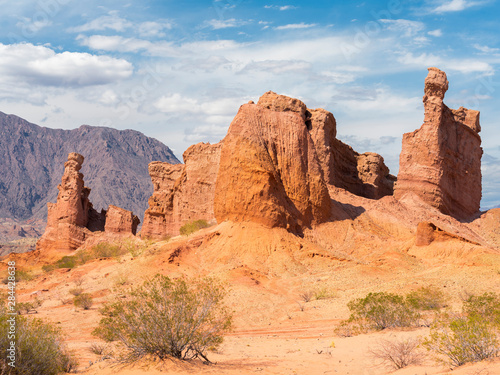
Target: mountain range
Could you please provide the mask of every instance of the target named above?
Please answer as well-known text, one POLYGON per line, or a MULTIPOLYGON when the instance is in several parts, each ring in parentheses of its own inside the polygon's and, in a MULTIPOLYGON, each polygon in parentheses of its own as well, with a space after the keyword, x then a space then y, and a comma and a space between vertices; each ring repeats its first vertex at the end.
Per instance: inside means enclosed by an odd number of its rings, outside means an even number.
POLYGON ((111 128, 84 125, 72 130, 55 129, 38 126, 14 115, 10 115, 0 112, 0 218, 9 218, 17 220, 38 219, 45 219, 47 215, 46 203, 50 201, 55 202, 58 193, 57 186, 61 181, 65 162, 70 152, 77 152, 85 156, 85 162, 81 171, 84 175, 86 185, 92 189, 90 198, 97 210, 106 209, 110 203, 132 211, 142 219, 144 212, 148 206, 148 199, 154 191, 148 171, 148 164, 153 161, 162 161, 176 164, 180 162, 168 147, 159 141, 134 130, 119 130, 111 128))

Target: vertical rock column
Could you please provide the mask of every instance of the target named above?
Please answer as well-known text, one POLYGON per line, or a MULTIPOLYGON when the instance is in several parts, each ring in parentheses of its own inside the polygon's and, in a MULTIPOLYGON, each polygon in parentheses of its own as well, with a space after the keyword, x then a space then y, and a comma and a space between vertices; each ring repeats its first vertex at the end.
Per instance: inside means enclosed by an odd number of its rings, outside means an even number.
POLYGON ((425 111, 425 119, 421 128, 411 133, 404 134, 403 139, 399 173, 394 195, 397 199, 401 199, 408 193, 416 194, 422 200, 444 213, 452 216, 460 220, 469 220, 479 212, 481 196, 481 158, 482 154, 479 119, 479 112, 461 107, 457 110, 450 109, 442 102, 449 84, 445 73, 437 68, 429 68, 429 72, 425 82, 425 88, 423 100, 425 111))

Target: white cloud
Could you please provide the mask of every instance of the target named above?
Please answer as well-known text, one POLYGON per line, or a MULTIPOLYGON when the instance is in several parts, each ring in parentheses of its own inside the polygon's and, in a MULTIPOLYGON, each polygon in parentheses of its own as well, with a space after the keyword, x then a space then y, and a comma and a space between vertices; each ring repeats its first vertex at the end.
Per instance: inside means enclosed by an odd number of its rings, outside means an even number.
POLYGON ((141 37, 163 37, 167 34, 163 30, 172 30, 172 24, 166 20, 162 22, 144 22, 138 25, 137 28, 138 32, 141 37))
POLYGON ((454 12, 461 11, 473 6, 478 5, 478 3, 476 2, 465 0, 450 0, 452 1, 447 1, 432 10, 432 13, 438 13, 454 12))
POLYGON ((284 11, 289 10, 298 9, 298 7, 290 5, 279 6, 275 5, 267 5, 263 7, 267 9, 275 9, 280 11, 284 11))
POLYGON ((311 63, 304 61, 277 60, 276 60, 266 60, 262 61, 254 61, 246 65, 244 68, 245 71, 259 71, 271 73, 276 74, 292 72, 303 72, 311 68, 311 63))
POLYGON ((379 19, 380 22, 386 25, 386 29, 400 33, 403 36, 410 37, 414 36, 418 33, 425 29, 425 25, 422 22, 403 19, 389 20, 391 19, 379 19))
POLYGON ((289 24, 275 27, 276 30, 283 30, 298 29, 302 29, 311 28, 317 26, 317 24, 306 24, 303 22, 296 24, 289 24))
POLYGON ((486 54, 495 53, 499 52, 500 50, 499 48, 492 48, 487 46, 483 46, 478 44, 474 44, 473 47, 481 52, 486 54))
POLYGON ((207 21, 205 21, 204 25, 205 27, 209 27, 215 30, 227 28, 231 28, 238 27, 242 26, 248 23, 247 21, 237 20, 233 18, 224 20, 220 19, 214 19, 207 21))
POLYGON ((426 34, 436 37, 441 37, 443 34, 441 29, 437 29, 435 30, 430 31, 426 34))
POLYGON ((463 73, 471 73, 476 72, 483 73, 486 75, 491 75, 494 71, 493 67, 488 63, 483 61, 471 59, 443 59, 442 57, 425 53, 416 56, 412 53, 407 53, 399 58, 398 57, 398 62, 406 65, 410 65, 422 67, 422 68, 434 66, 444 70, 454 70, 463 73))
POLYGON ((100 31, 110 29, 118 32, 122 32, 134 25, 131 22, 125 19, 118 16, 115 12, 112 12, 108 15, 102 16, 80 26, 73 27, 68 29, 69 32, 78 32, 76 33, 91 31, 100 31))
POLYGON ((35 46, 31 44, 19 44, 5 45, 0 43, 0 54, 2 58, 0 62, 0 76, 4 80, 12 80, 47 86, 72 86, 77 85, 82 86, 99 85, 117 81, 130 77, 133 71, 132 64, 123 59, 117 59, 106 56, 98 56, 85 53, 68 52, 56 53, 51 49, 43 46, 35 46))

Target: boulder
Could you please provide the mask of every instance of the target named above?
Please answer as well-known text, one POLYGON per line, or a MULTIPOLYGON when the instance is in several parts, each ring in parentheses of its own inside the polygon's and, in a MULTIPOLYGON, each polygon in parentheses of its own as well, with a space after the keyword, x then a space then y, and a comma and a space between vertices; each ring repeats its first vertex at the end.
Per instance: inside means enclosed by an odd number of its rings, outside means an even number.
POLYGON ((428 204, 436 208, 445 214, 450 215, 459 220, 469 220, 473 218, 479 213, 481 197, 481 160, 482 154, 479 119, 479 112, 461 107, 457 110, 449 109, 443 102, 444 95, 448 88, 448 81, 445 73, 436 68, 429 68, 429 72, 425 82, 425 93, 423 99, 425 111, 424 122, 420 129, 404 134, 403 138, 399 172, 394 194, 397 200, 409 193, 415 194, 428 204))

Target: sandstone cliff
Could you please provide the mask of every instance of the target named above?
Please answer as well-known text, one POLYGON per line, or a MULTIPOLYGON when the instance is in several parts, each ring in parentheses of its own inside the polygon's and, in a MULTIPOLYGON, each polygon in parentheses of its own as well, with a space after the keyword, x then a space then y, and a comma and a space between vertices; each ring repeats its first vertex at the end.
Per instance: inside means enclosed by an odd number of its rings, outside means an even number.
POLYGON ((141 230, 141 236, 146 237, 159 238, 169 235, 177 235, 181 226, 190 221, 198 220, 215 221, 213 202, 217 173, 219 169, 221 143, 213 145, 203 143, 199 143, 188 148, 183 155, 185 165, 174 165, 162 162, 152 162, 149 166, 149 171, 153 184, 154 192, 149 201, 149 208, 145 211, 144 223, 141 230))
POLYGON ((67 161, 64 165, 65 169, 58 190, 57 203, 47 203, 48 211, 46 231, 37 243, 37 250, 43 251, 52 250, 63 251, 74 250, 81 246, 91 233, 97 231, 107 231, 115 233, 135 233, 140 220, 131 212, 111 205, 108 212, 104 210, 98 213, 88 199, 91 189, 84 186, 83 175, 80 171, 84 160, 82 155, 75 153, 70 153, 67 161))
POLYGON ((249 221, 260 223, 270 227, 283 227, 300 234, 304 228, 328 220, 330 216, 330 199, 313 142, 305 121, 305 106, 302 102, 288 98, 281 100, 269 100, 265 97, 257 104, 247 104, 242 106, 231 124, 222 146, 220 166, 215 190, 214 209, 217 221, 230 220, 234 222, 249 221))
POLYGON ((179 233, 179 228, 188 221, 203 219, 210 221, 252 221, 271 227, 283 227, 295 233, 302 233, 303 229, 331 219, 332 209, 327 185, 342 188, 364 197, 375 199, 391 194, 394 180, 380 155, 372 153, 359 154, 336 138, 336 122, 332 114, 322 109, 309 109, 299 100, 267 91, 256 104, 250 103, 242 106, 232 123, 224 140, 216 145, 199 144, 191 147, 184 154, 185 166, 156 162, 150 163, 149 170, 154 188, 141 232, 143 236, 158 238, 179 233))
POLYGON ((481 160, 482 152, 480 135, 479 112, 461 107, 457 110, 450 109, 443 103, 444 95, 448 88, 448 81, 445 73, 436 68, 429 68, 429 73, 425 81, 425 94, 423 98, 425 110, 425 119, 421 128, 411 133, 404 134, 398 178, 395 190, 395 197, 400 200, 408 193, 416 194, 420 199, 444 213, 462 220, 472 219, 479 212, 481 196, 481 160))

